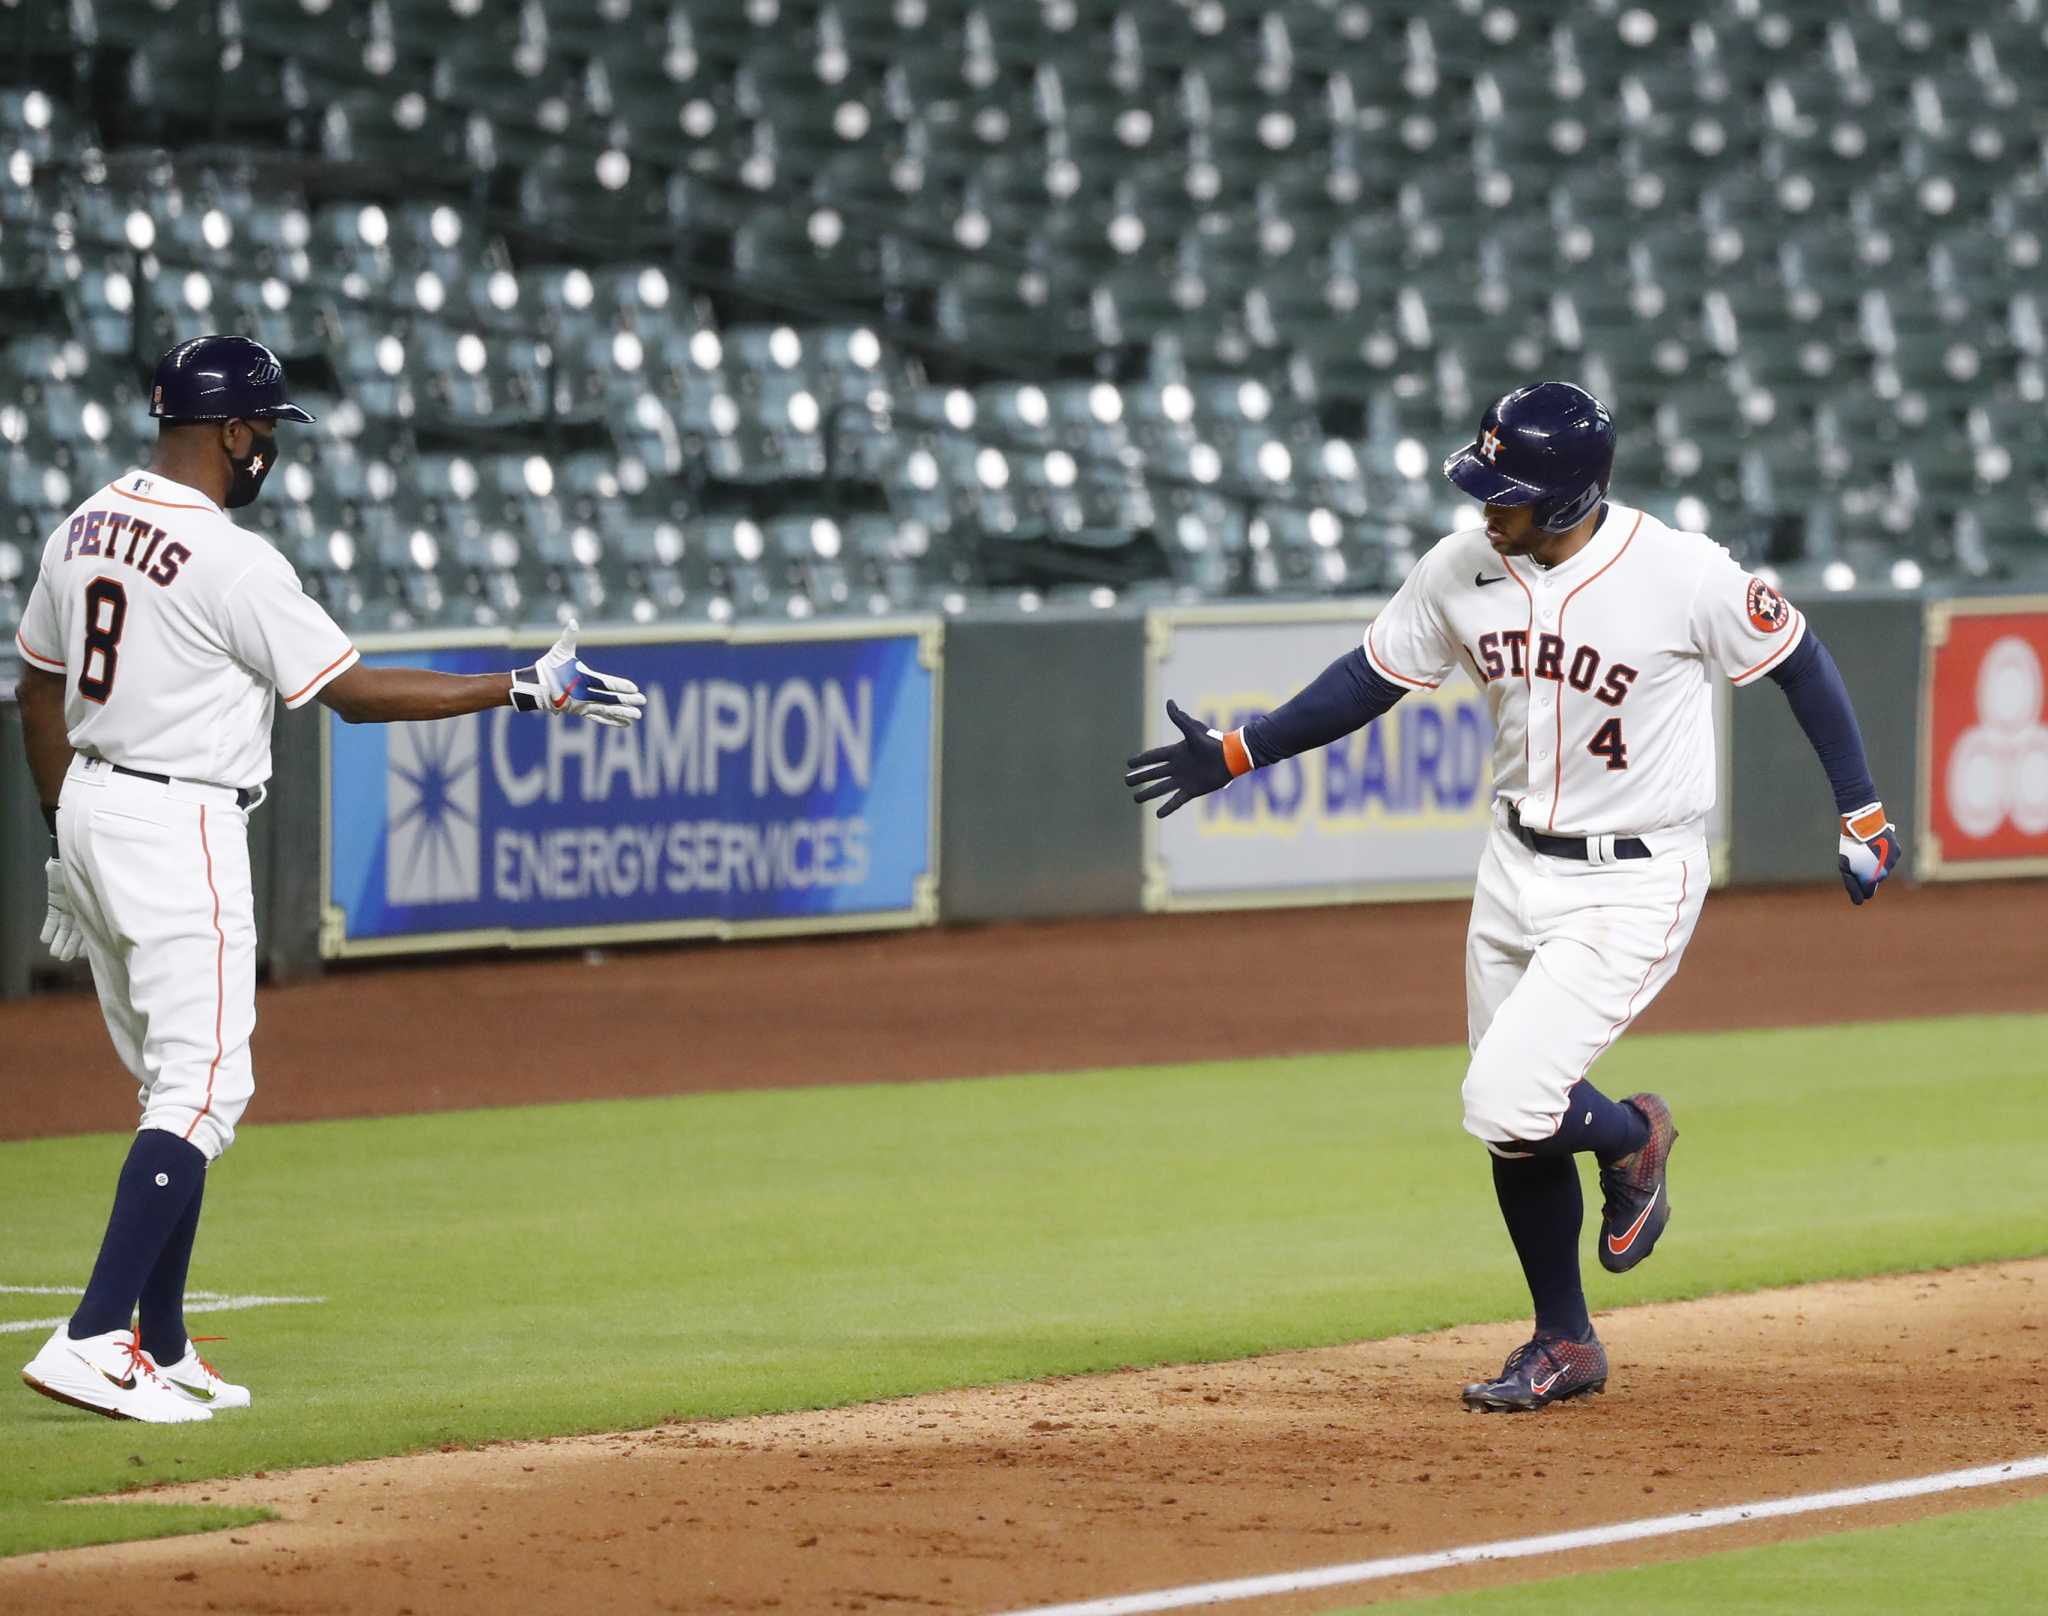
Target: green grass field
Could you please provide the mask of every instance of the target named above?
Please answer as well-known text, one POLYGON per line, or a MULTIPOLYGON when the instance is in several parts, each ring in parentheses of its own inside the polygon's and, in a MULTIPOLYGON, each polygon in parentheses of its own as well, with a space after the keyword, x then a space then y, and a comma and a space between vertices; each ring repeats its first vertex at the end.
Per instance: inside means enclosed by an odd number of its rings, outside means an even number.
MULTIPOLYGON (((1483 1157, 1458 1128, 1459 1051, 1423 1050, 935 1084, 736 1094, 264 1128, 260 1110, 214 1176, 191 1283, 224 1292, 322 1296, 322 1304, 195 1317, 194 1330, 231 1337, 216 1356, 262 1398, 258 1417, 168 1429, 90 1420, 17 1389, 0 1396, 0 1553, 217 1526, 247 1515, 145 1505, 55 1509, 50 1501, 147 1484, 388 1454, 436 1444, 650 1425, 662 1419, 813 1407, 945 1387, 1323 1344, 1524 1315, 1527 1300, 1497 1222, 1483 1157)), ((1588 1266, 1594 1306, 2048 1252, 2038 1141, 2048 1135, 2047 1016, 1627 1040, 1601 1063, 1611 1093, 1654 1086, 1681 1098, 1683 1216, 1715 1235, 1620 1282, 1588 1266)), ((0 1285, 76 1285, 91 1262, 124 1142, 106 1136, 0 1145, 0 1285)), ((0 1323, 67 1312, 69 1298, 0 1294, 0 1323)), ((25 1362, 39 1337, 0 1334, 25 1362)))
POLYGON ((1482 1593, 1441 1597, 1415 1602, 1420 1616, 1577 1616, 1589 1610, 1650 1610, 1661 1616, 1808 1616, 1814 1612, 1969 1611, 1974 1616, 2030 1616, 2048 1606, 2048 1499, 2035 1499, 1935 1517, 1901 1526, 1871 1528, 1623 1571, 1559 1576, 1482 1593))

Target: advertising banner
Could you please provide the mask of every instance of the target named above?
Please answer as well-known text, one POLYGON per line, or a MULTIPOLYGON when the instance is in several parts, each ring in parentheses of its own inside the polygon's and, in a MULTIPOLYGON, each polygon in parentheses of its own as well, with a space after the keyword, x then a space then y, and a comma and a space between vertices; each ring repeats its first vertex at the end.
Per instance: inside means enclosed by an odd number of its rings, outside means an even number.
MULTIPOLYGON (((331 956, 493 945, 531 945, 928 923, 936 918, 938 624, 895 621, 695 636, 592 633, 578 646, 598 668, 636 680, 649 699, 643 721, 627 729, 518 713, 509 708, 432 723, 351 726, 325 714, 322 953, 331 956)), ((421 665, 456 673, 501 671, 547 648, 423 638, 364 642, 367 664, 421 665)))
MULTIPOLYGON (((1481 691, 1460 673, 1434 691, 1412 691, 1384 717, 1323 749, 1258 771, 1160 821, 1146 809, 1146 907, 1153 909, 1222 908, 1469 896, 1492 817, 1491 718, 1481 691)), ((1333 660, 1358 643, 1379 601, 1351 605, 1192 608, 1151 613, 1144 733, 1148 746, 1166 737, 1164 703, 1169 696, 1211 726, 1225 731, 1286 701, 1333 660)), ((1727 688, 1721 685, 1716 700, 1722 792, 1708 824, 1717 880, 1725 867, 1727 688)))
MULTIPOLYGON (((1231 907, 1469 894, 1491 818, 1490 718, 1479 690, 1455 677, 1438 690, 1413 692, 1382 719, 1324 749, 1258 771, 1160 821, 1146 811, 1148 908, 1231 907)), ((1361 637, 1374 606, 1354 608, 1202 608, 1153 614, 1145 722, 1146 744, 1157 744, 1168 695, 1212 727, 1227 730, 1282 703, 1361 637)))
POLYGON ((1928 606, 1922 686, 1920 873, 1937 878, 1972 878, 2048 872, 2048 724, 2044 724, 2044 671, 2048 666, 2048 597, 1937 601, 1928 606))

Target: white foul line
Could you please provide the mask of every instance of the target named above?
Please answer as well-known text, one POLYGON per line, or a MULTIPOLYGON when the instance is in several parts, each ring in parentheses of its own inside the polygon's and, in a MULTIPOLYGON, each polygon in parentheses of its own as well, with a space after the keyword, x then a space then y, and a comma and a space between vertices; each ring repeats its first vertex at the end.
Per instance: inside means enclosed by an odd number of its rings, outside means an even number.
POLYGON ((1842 1509, 2048 1476, 2048 1455, 2000 1464, 1833 1491, 1424 1553, 1014 1611, 1006 1616, 1134 1616, 1368 1582, 1490 1561, 1518 1559, 1706 1530, 1734 1524, 1842 1509))
MULTIPOLYGON (((316 1296, 268 1295, 238 1296, 206 1291, 194 1291, 187 1294, 183 1311, 188 1314, 223 1313, 270 1306, 313 1305, 322 1303, 327 1299, 316 1296)), ((0 1335, 35 1333, 51 1330, 68 1321, 69 1315, 54 1317, 0 1322, 0 1335)), ((0 1284, 0 1294, 29 1295, 77 1295, 77 1287, 17 1286, 0 1284)))

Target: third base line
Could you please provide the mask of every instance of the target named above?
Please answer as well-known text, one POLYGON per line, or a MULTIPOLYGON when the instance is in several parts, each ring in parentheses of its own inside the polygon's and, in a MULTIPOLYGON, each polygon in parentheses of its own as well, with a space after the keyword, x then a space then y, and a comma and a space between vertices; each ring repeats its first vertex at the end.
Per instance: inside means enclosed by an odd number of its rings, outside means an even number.
POLYGON ((1525 1558, 1707 1530, 1723 1526, 1869 1505, 2048 1476, 2048 1455, 2003 1463, 1820 1493, 1716 1508, 1537 1536, 1422 1553, 1013 1611, 1005 1616, 1134 1616, 1383 1580, 1483 1562, 1525 1558))

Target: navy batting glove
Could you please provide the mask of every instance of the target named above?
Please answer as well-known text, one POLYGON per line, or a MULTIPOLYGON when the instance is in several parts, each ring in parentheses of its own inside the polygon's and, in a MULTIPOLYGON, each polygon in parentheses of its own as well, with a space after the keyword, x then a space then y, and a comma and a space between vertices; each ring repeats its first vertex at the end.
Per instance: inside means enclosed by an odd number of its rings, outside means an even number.
POLYGON ((1162 820, 1196 797, 1212 793, 1253 767, 1240 730, 1225 734, 1203 725, 1168 700, 1167 715, 1182 732, 1183 740, 1129 757, 1124 783, 1131 788, 1134 802, 1144 803, 1172 792, 1170 799, 1155 811, 1162 820))
POLYGON ((1900 858, 1902 849, 1896 828, 1888 819, 1880 802, 1842 816, 1837 862, 1850 900, 1858 906, 1872 898, 1900 858))

